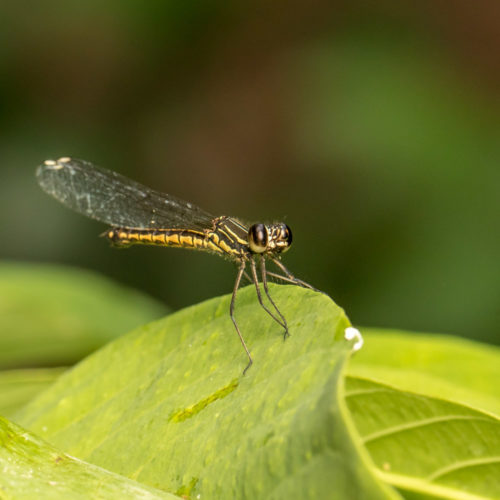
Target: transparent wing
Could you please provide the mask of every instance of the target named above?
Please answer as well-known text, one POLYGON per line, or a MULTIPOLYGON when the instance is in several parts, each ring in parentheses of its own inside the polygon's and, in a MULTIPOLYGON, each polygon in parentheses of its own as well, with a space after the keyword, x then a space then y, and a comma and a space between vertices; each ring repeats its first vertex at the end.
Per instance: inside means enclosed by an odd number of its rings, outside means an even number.
POLYGON ((50 195, 68 207, 86 216, 117 227, 146 229, 189 228, 200 229, 212 227, 213 216, 192 204, 148 188, 119 174, 96 166, 83 160, 68 158, 62 158, 56 161, 48 160, 37 168, 36 175, 40 186, 50 195))

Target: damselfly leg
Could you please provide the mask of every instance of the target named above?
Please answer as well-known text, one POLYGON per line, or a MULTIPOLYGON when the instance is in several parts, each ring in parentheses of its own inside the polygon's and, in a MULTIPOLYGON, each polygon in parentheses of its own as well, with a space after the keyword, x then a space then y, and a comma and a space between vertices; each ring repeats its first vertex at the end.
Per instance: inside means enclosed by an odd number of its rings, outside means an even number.
POLYGON ((325 294, 325 293, 309 284, 295 277, 282 263, 279 259, 275 258, 270 259, 284 272, 286 276, 281 275, 270 271, 266 271, 267 275, 280 280, 306 288, 310 289, 317 292, 325 294))
POLYGON ((282 324, 285 330, 284 335, 285 340, 289 334, 287 322, 285 318, 281 312, 278 308, 271 296, 269 292, 267 280, 267 274, 265 266, 265 257, 260 255, 260 261, 261 273, 262 281, 266 295, 272 305, 277 313, 280 317, 283 323, 282 324))
POLYGON ((261 255, 261 272, 263 285, 266 295, 279 317, 272 313, 264 303, 262 297, 259 280, 257 273, 255 260, 252 257, 249 261, 251 276, 246 273, 246 262, 242 260, 239 267, 236 278, 232 294, 230 305, 230 316, 240 339, 242 345, 248 357, 248 363, 243 372, 244 375, 253 362, 251 355, 241 333, 234 314, 237 293, 241 283, 241 279, 243 275, 253 282, 255 287, 259 303, 264 310, 285 330, 284 338, 289 337, 288 326, 285 318, 281 313, 270 295, 267 282, 265 266, 265 259, 261 255))
POLYGON ((234 310, 237 292, 239 288, 241 281, 242 276, 245 270, 246 263, 242 260, 237 274, 232 294, 230 305, 230 316, 236 330, 240 339, 242 345, 248 357, 248 363, 246 367, 243 372, 244 375, 253 362, 251 355, 244 340, 234 316, 234 310))
POLYGON ((265 291, 268 298, 278 314, 281 319, 275 316, 267 307, 263 302, 260 288, 260 284, 258 278, 256 268, 256 264, 253 258, 249 262, 250 264, 252 280, 255 286, 258 299, 259 303, 264 310, 281 326, 285 329, 287 336, 288 332, 287 324, 285 319, 277 308, 274 302, 269 295, 267 287, 267 282, 264 286, 265 291))

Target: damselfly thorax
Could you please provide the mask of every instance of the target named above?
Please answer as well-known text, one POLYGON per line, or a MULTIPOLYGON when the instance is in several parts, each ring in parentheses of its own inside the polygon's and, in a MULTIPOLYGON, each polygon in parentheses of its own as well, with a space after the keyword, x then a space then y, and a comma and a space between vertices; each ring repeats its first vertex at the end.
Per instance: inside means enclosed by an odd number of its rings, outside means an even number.
POLYGON ((230 316, 249 360, 244 374, 253 361, 234 316, 235 299, 244 274, 254 283, 259 303, 264 309, 284 330, 284 339, 289 335, 287 322, 270 295, 267 281, 268 275, 279 280, 315 290, 312 286, 293 276, 279 259, 280 255, 288 250, 292 242, 292 232, 285 223, 265 224, 259 223, 249 226, 235 218, 227 216, 214 216, 194 205, 167 194, 158 192, 124 177, 117 173, 96 166, 86 161, 65 157, 55 161, 49 160, 37 168, 37 178, 42 188, 49 194, 73 210, 112 226, 103 235, 115 245, 124 246, 139 244, 166 246, 208 251, 237 262, 238 268, 230 305, 230 316), (272 261, 281 272, 271 272, 266 269, 266 260, 272 261), (273 312, 263 303, 260 282, 272 307, 273 312), (248 267, 250 275, 245 271, 248 267))

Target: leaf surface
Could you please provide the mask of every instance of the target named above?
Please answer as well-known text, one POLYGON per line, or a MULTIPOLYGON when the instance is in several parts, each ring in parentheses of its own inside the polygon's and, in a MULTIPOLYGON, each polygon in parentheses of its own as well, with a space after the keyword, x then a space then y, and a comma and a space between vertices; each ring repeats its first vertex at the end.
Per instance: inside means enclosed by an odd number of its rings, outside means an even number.
POLYGON ((67 373, 17 416, 22 423, 65 451, 117 473, 163 490, 195 498, 198 494, 203 498, 399 498, 395 492, 374 478, 366 454, 359 451, 352 439, 352 429, 344 403, 342 370, 352 344, 342 339, 348 321, 343 311, 324 295, 289 286, 271 286, 271 294, 289 322, 291 336, 283 342, 283 329, 267 315, 258 304, 253 286, 242 289, 238 295, 236 317, 242 333, 252 352, 255 364, 242 376, 247 360, 228 314, 230 296, 218 298, 178 312, 162 320, 145 326, 109 344, 67 373))
POLYGON ((76 459, 60 452, 42 440, 0 416, 0 495, 2 499, 52 500, 85 499, 91 498, 96 499, 174 499, 179 497, 156 490, 76 459))
POLYGON ((43 368, 37 369, 33 369, 7 370, 0 371, 0 414, 8 417, 12 415, 28 402, 41 392, 52 384, 67 368, 43 368))
POLYGON ((346 380, 346 401, 362 441, 379 471, 378 476, 399 489, 405 498, 442 498, 458 500, 487 499, 500 498, 500 420, 495 417, 462 405, 405 391, 401 391, 385 385, 350 375, 346 380))
POLYGON ((351 359, 348 366, 348 374, 383 382, 398 388, 462 403, 484 411, 488 411, 500 416, 500 348, 449 335, 415 333, 400 331, 363 328, 365 347, 351 359))
POLYGON ((8 262, 2 262, 0 266, 0 368, 38 367, 45 366, 70 365, 110 340, 146 322, 165 314, 167 308, 141 293, 128 289, 94 273, 61 266, 8 262))

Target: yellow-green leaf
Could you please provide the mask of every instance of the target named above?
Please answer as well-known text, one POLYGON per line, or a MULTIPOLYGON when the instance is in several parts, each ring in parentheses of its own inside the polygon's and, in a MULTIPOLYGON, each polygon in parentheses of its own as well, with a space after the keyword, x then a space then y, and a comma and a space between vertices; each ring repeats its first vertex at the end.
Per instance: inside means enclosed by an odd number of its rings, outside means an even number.
POLYGON ((59 266, 10 262, 2 262, 0 266, 0 368, 38 367, 47 366, 70 365, 110 340, 146 322, 165 314, 167 308, 141 293, 128 289, 92 272, 59 266))
POLYGON ((348 368, 349 374, 380 381, 402 389, 457 402, 500 415, 500 350, 498 346, 483 344, 462 338, 445 335, 364 328, 365 347, 350 360, 348 368))
POLYGON ((37 395, 52 384, 67 368, 34 368, 32 369, 8 370, 0 371, 0 415, 9 416, 13 414, 37 395))
POLYGON ((400 390, 368 380, 351 376, 346 379, 346 401, 362 443, 378 468, 377 474, 381 479, 398 488, 405 498, 438 498, 454 500, 500 499, 500 419, 468 407, 440 399, 400 390))
POLYGON ((93 499, 112 500, 139 499, 143 500, 164 499, 178 499, 178 497, 143 485, 93 465, 81 461, 59 451, 34 435, 0 416, 0 498, 16 500, 59 500, 93 499))
POLYGON ((237 298, 236 317, 254 358, 254 365, 243 375, 247 360, 229 317, 229 296, 208 301, 141 328, 109 344, 67 373, 18 415, 19 421, 68 453, 145 484, 192 498, 325 498, 398 498, 397 494, 375 479, 366 455, 353 441, 351 424, 344 404, 342 370, 352 344, 342 338, 349 323, 343 311, 324 295, 291 286, 271 286, 271 293, 288 321, 291 336, 284 342, 282 329, 258 304, 253 286, 242 289, 237 298))

